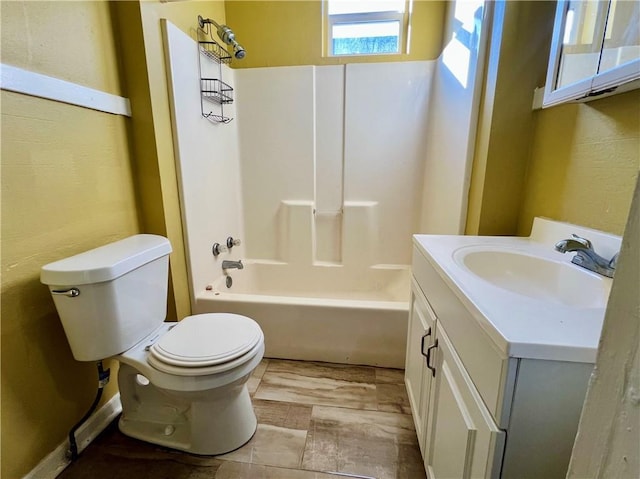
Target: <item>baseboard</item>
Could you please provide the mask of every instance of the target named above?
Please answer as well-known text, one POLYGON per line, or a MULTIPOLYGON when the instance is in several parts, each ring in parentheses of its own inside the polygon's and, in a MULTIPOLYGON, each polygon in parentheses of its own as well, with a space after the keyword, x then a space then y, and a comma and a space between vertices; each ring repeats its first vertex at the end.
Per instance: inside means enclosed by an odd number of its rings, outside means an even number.
MULTIPOLYGON (((119 393, 117 393, 95 413, 79 428, 76 434, 76 439, 79 453, 85 449, 113 420, 122 410, 119 393)), ((66 440, 40 462, 32 471, 25 475, 23 479, 55 479, 70 463, 67 453, 69 446, 68 441, 66 440)))

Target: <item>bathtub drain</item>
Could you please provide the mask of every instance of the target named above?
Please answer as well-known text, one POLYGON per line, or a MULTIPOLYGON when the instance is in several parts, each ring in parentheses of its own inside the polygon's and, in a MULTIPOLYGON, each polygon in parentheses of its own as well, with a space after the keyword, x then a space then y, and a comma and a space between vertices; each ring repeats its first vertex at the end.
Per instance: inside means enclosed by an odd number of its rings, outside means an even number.
POLYGON ((227 276, 226 279, 226 286, 227 288, 231 288, 233 283, 231 276, 227 276))

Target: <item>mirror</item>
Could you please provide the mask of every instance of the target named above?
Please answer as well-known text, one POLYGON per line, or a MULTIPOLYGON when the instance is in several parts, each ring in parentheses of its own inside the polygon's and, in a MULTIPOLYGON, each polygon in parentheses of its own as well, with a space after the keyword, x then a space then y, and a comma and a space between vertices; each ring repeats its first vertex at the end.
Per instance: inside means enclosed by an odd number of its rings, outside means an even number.
POLYGON ((620 0, 560 0, 557 7, 547 79, 542 106, 546 107, 569 101, 580 100, 584 101, 603 94, 626 91, 639 86, 640 72, 640 2, 620 0))
POLYGON ((604 38, 602 53, 598 72, 603 72, 640 58, 640 2, 634 1, 629 1, 611 0, 609 9, 604 38))
POLYGON ((597 75, 602 45, 602 40, 606 22, 607 6, 605 2, 593 1, 574 1, 569 2, 565 15, 559 66, 555 88, 557 89, 597 75))

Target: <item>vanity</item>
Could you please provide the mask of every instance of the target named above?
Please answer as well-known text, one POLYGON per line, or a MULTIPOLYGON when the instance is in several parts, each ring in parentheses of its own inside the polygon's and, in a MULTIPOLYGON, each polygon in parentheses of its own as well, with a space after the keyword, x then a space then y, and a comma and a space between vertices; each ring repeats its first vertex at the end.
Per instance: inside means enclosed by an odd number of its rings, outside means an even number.
POLYGON ((536 217, 530 238, 415 235, 412 264, 412 285, 405 373, 405 380, 421 451, 429 478, 565 478, 589 379, 596 359, 597 348, 612 280, 571 263, 572 253, 563 254, 553 249, 556 243, 575 234, 589 239, 598 253, 610 259, 620 249, 620 237, 589 229, 536 217))

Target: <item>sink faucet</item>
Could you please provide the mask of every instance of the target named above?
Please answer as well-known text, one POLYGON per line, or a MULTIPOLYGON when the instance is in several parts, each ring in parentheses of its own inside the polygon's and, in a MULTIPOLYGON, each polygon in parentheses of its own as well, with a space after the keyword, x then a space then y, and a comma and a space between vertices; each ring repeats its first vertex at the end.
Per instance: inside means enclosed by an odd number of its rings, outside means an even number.
POLYGON ((222 264, 222 268, 224 272, 229 269, 243 269, 243 265, 241 260, 236 261, 224 260, 223 260, 222 264))
POLYGON ((615 254, 611 260, 607 260, 596 253, 590 241, 586 239, 573 234, 571 238, 562 240, 555 244, 555 249, 561 253, 574 252, 576 253, 571 262, 579 266, 607 277, 613 278, 617 264, 618 254, 615 254))

